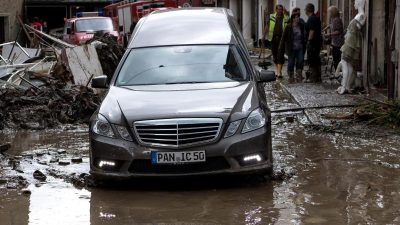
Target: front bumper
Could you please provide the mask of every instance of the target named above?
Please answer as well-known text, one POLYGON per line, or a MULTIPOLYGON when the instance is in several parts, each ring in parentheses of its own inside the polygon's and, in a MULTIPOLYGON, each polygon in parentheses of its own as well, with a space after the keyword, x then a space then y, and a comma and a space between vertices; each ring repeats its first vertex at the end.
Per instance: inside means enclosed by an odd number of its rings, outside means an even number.
POLYGON ((98 178, 125 179, 133 177, 175 177, 204 175, 237 174, 266 173, 272 170, 272 150, 270 125, 252 132, 242 134, 238 134, 228 138, 221 138, 216 142, 205 145, 174 150, 161 148, 145 147, 140 145, 136 142, 130 142, 119 139, 113 139, 90 133, 90 160, 91 174, 98 178), (203 149, 206 153, 206 162, 202 163, 181 164, 173 165, 151 165, 151 151, 199 151, 203 149), (262 161, 246 164, 241 160, 244 156, 257 153, 262 155, 262 161), (109 168, 100 168, 97 163, 101 160, 106 160, 115 162, 116 166, 109 168))

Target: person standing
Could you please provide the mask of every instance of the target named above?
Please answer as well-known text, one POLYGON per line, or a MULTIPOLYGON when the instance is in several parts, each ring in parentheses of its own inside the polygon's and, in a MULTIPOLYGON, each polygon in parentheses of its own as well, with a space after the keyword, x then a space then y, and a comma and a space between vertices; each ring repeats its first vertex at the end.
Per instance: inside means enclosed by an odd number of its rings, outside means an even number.
POLYGON ((279 50, 279 54, 280 54, 282 58, 285 53, 288 55, 288 66, 287 70, 289 78, 289 82, 294 82, 294 68, 296 64, 296 82, 302 82, 302 73, 304 61, 304 53, 306 41, 305 36, 305 29, 304 25, 300 21, 300 14, 296 13, 292 13, 289 25, 285 28, 280 44, 279 50))
POLYGON ((315 8, 313 4, 309 3, 305 6, 305 11, 308 18, 306 25, 307 49, 307 60, 311 71, 310 77, 308 77, 307 82, 321 82, 321 67, 320 50, 322 41, 321 34, 321 22, 314 12, 315 12, 315 8))
POLYGON ((340 17, 338 8, 335 6, 329 6, 328 10, 330 17, 329 33, 325 34, 326 38, 330 39, 332 50, 332 54, 334 66, 335 71, 336 70, 338 65, 341 60, 341 51, 340 49, 344 43, 344 32, 343 23, 340 17))
POLYGON ((302 26, 305 26, 305 22, 303 18, 301 18, 301 9, 298 7, 296 7, 292 9, 292 14, 299 14, 300 18, 300 23, 304 25, 302 26))
POLYGON ((43 27, 43 26, 38 17, 34 17, 32 22, 30 26, 37 30, 42 31, 43 27))
POLYGON ((279 47, 283 32, 289 22, 289 17, 283 13, 284 9, 283 6, 278 4, 275 8, 276 11, 273 15, 272 13, 269 17, 269 21, 265 25, 263 38, 264 40, 267 34, 267 40, 271 43, 273 59, 276 69, 277 76, 278 78, 282 78, 282 69, 284 61, 284 57, 280 57, 279 52, 279 47))
POLYGON ((47 26, 47 21, 43 21, 42 25, 43 24, 42 32, 43 31, 45 33, 49 33, 48 24, 47 26))

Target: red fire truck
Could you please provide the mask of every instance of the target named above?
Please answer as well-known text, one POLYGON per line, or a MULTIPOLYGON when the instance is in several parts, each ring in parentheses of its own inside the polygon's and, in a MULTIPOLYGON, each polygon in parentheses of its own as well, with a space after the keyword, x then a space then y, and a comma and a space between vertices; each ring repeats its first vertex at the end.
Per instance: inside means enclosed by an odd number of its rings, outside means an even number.
POLYGON ((124 45, 129 40, 130 34, 130 27, 133 21, 137 21, 144 16, 154 11, 159 10, 171 8, 184 7, 192 7, 211 6, 215 5, 216 0, 138 0, 127 0, 108 5, 104 9, 105 15, 112 18, 115 28, 118 30, 125 41, 124 45))
POLYGON ((133 21, 137 21, 144 16, 154 11, 169 8, 177 8, 178 6, 176 0, 144 0, 138 1, 126 0, 106 6, 104 9, 105 15, 112 18, 114 26, 119 32, 121 37, 123 37, 124 42, 125 46, 130 37, 130 27, 133 21))

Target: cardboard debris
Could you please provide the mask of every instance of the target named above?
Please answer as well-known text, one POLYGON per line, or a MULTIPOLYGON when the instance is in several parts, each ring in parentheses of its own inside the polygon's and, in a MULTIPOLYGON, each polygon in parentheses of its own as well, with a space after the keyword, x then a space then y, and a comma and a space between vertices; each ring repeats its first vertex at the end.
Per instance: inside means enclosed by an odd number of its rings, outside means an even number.
POLYGON ((89 45, 78 46, 73 48, 66 48, 62 50, 61 57, 63 61, 67 66, 73 77, 74 84, 88 86, 92 78, 104 74, 94 46, 89 44, 89 45))
POLYGON ((11 42, 9 43, 3 44, 2 49, 2 57, 5 59, 9 59, 11 62, 11 64, 18 64, 23 63, 29 59, 39 56, 41 54, 41 50, 40 49, 30 48, 25 48, 21 47, 18 43, 11 42))

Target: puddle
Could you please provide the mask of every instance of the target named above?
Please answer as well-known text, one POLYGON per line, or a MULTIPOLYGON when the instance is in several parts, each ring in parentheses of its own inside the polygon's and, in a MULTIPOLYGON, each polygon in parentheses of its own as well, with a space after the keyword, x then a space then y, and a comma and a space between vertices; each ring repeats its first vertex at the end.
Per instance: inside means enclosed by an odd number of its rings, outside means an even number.
POLYGON ((55 179, 49 182, 48 182, 40 187, 35 187, 35 185, 30 185, 29 188, 32 192, 29 202, 29 219, 28 224, 34 225, 49 224, 58 224, 62 225, 79 224, 90 224, 90 204, 91 192, 84 189, 80 190, 76 189, 70 184, 64 182, 61 180, 55 179))

